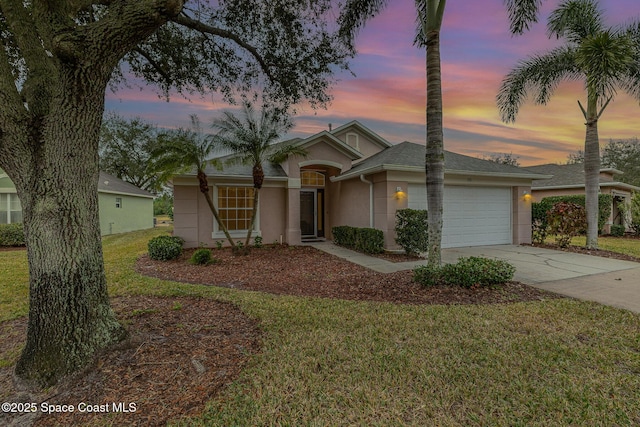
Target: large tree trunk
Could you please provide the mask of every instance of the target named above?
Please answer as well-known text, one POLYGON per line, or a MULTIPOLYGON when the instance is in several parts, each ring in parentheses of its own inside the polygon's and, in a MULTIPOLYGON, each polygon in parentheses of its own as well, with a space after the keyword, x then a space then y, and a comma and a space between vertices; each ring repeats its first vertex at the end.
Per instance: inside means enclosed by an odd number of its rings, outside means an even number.
POLYGON ((597 103, 597 98, 589 96, 587 111, 584 170, 585 174, 585 202, 587 221, 587 232, 586 247, 592 249, 598 249, 598 244, 599 190, 600 156, 598 130, 597 124, 598 120, 597 103))
POLYGON ((443 217, 444 167, 442 104, 440 49, 440 31, 430 31, 427 35, 427 49, 426 58, 427 80, 426 120, 427 132, 426 155, 425 161, 428 214, 428 256, 427 263, 431 266, 439 266, 441 262, 441 248, 443 217))
POLYGON ((34 123, 29 136, 30 147, 37 147, 33 155, 23 157, 13 170, 17 191, 22 203, 30 278, 30 303, 26 345, 16 367, 17 376, 34 386, 46 386, 56 383, 61 377, 76 371, 89 363, 96 352, 124 338, 126 333, 117 321, 110 307, 104 271, 98 215, 98 198, 97 191, 98 175, 97 142, 103 111, 103 100, 106 81, 93 81, 94 76, 82 76, 69 72, 62 72, 58 91, 52 94, 51 111, 41 123, 34 123))

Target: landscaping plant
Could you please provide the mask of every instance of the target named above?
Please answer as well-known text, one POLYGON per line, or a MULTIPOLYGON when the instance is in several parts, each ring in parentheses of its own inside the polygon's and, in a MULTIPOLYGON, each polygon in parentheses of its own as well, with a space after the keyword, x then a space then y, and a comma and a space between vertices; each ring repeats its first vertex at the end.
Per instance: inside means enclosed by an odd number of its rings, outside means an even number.
POLYGON ((586 212, 584 207, 576 203, 560 202, 553 205, 547 214, 547 220, 551 234, 555 234, 555 238, 556 242, 560 247, 564 248, 568 247, 571 242, 572 238, 584 232, 587 226, 586 216, 586 212))
POLYGON ((190 259, 190 263, 196 265, 208 265, 216 262, 212 257, 211 250, 206 248, 201 248, 196 250, 193 254, 190 259))
POLYGON ((505 261, 479 257, 469 257, 465 258, 460 258, 456 264, 447 264, 441 267, 423 266, 417 268, 413 270, 413 280, 425 286, 445 285, 448 286, 459 286, 467 288, 484 287, 502 284, 511 280, 515 272, 515 267, 505 261))
POLYGON ((153 238, 148 242, 148 254, 151 259, 165 261, 174 259, 178 257, 182 254, 182 246, 184 242, 181 238, 174 236, 161 235, 153 238))
POLYGON ((395 228, 396 236, 396 243, 400 245, 408 255, 418 255, 427 251, 428 247, 428 214, 426 210, 408 209, 401 209, 396 212, 396 224, 395 228))

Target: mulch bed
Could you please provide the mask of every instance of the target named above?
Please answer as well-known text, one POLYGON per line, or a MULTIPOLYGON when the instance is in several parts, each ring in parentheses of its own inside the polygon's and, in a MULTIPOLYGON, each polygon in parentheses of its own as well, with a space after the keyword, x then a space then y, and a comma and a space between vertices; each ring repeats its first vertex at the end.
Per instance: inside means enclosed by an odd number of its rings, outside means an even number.
MULTIPOLYGON (((179 259, 168 261, 155 261, 143 255, 138 261, 136 267, 138 273, 163 279, 203 285, 299 296, 333 298, 351 300, 389 302, 404 304, 480 304, 503 303, 549 299, 558 296, 515 282, 511 282, 496 288, 467 289, 458 287, 437 287, 427 288, 412 282, 412 271, 392 273, 379 273, 308 246, 274 245, 252 250, 248 256, 233 256, 229 249, 212 250, 214 256, 219 262, 207 266, 191 265, 188 261, 194 250, 188 248, 179 259)), ((406 260, 402 254, 399 259, 406 260)))
MULTIPOLYGON (((35 421, 35 426, 74 425, 101 425, 156 426, 165 425, 168 420, 196 415, 202 412, 206 403, 222 389, 236 378, 251 356, 260 350, 260 332, 257 323, 247 317, 233 304, 201 298, 160 298, 143 296, 114 298, 112 304, 121 321, 131 332, 131 337, 125 344, 96 358, 96 362, 84 372, 74 378, 69 378, 45 394, 30 394, 16 391, 12 383, 13 366, 0 368, 0 394, 3 402, 36 402, 39 409, 42 402, 54 405, 74 405, 75 412, 27 415, 0 413, 0 425, 30 425, 35 421), (92 405, 93 409, 106 412, 80 413, 80 402, 92 405), (123 408, 130 412, 115 412, 123 408)), ((0 323, 0 335, 10 338, 2 341, 0 352, 3 357, 17 353, 23 344, 26 332, 26 318, 0 323)))

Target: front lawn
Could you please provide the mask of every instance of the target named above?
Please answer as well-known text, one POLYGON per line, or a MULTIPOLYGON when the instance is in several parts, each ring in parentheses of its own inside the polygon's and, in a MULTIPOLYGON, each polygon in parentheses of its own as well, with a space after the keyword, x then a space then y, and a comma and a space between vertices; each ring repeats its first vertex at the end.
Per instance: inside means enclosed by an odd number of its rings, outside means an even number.
MULTIPOLYGON (((633 256, 640 258, 640 238, 621 237, 601 236, 598 239, 598 245, 599 249, 620 253, 633 256)), ((576 246, 585 246, 586 242, 586 238, 583 236, 579 236, 572 239, 571 245, 576 246)))
MULTIPOLYGON (((209 403, 206 409, 192 422, 197 425, 311 425, 497 425, 640 425, 638 398, 640 380, 640 317, 627 311, 566 299, 513 304, 444 306, 399 304, 273 295, 258 292, 175 283, 141 276, 134 271, 135 258, 145 252, 148 239, 167 231, 159 229, 104 237, 104 249, 107 277, 112 295, 193 296, 231 301, 259 323, 263 331, 261 352, 253 356, 239 378, 209 403)), ((0 319, 6 320, 27 314, 27 272, 25 252, 0 252, 0 319)), ((4 355, 4 363, 11 363, 17 355, 4 355)), ((127 396, 118 396, 118 400, 127 402, 127 396)))

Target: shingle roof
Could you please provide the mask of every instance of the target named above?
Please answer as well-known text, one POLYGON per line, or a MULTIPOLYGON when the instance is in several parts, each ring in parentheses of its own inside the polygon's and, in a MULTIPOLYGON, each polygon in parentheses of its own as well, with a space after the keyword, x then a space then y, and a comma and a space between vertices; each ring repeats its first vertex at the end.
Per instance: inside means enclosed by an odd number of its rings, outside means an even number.
POLYGON ((98 187, 98 192, 105 192, 118 193, 153 198, 154 196, 150 193, 137 187, 114 176, 101 171, 99 176, 98 187))
MULTIPOLYGON (((404 142, 386 149, 357 164, 351 169, 343 174, 345 177, 380 169, 424 169, 426 149, 424 145, 408 142, 404 142)), ((491 175, 509 176, 526 178, 540 175, 516 166, 500 164, 492 161, 480 159, 451 152, 445 150, 445 172, 451 173, 462 172, 471 174, 476 173, 491 175)))
MULTIPOLYGON (((548 164, 525 167, 525 169, 538 173, 553 175, 553 178, 546 180, 534 180, 532 184, 533 188, 547 187, 580 186, 585 186, 584 166, 581 162, 577 164, 567 164, 563 165, 553 164, 548 164)), ((600 175, 600 183, 615 182, 611 176, 605 175, 600 175)))
MULTIPOLYGON (((205 169, 205 173, 209 176, 241 176, 243 177, 252 176, 252 165, 235 164, 231 165, 225 165, 221 170, 213 166, 209 166, 205 169)), ((280 165, 275 165, 269 162, 263 162, 263 170, 266 177, 287 177, 286 173, 280 165)))

